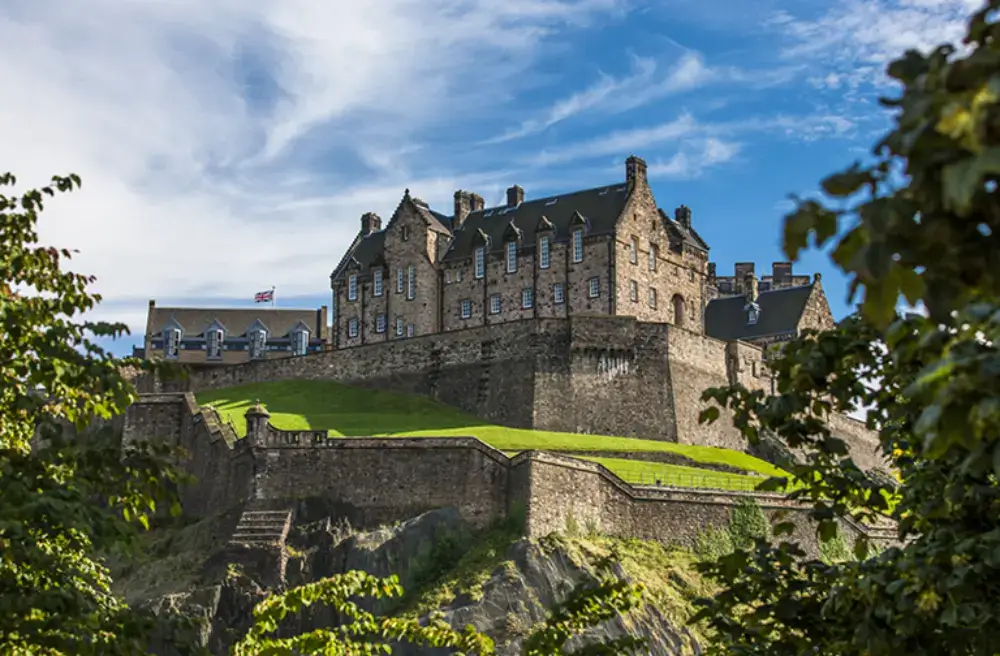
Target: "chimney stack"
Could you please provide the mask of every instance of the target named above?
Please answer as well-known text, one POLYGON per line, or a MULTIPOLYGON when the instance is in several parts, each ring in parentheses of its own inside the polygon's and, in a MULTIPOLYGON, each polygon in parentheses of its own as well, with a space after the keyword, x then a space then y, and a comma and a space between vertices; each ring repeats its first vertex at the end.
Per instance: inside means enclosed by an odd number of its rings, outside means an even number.
POLYGON ((745 283, 748 275, 754 275, 755 271, 755 264, 752 262, 739 262, 735 263, 734 280, 736 288, 734 291, 737 293, 746 293, 745 283))
POLYGON ((471 210, 471 193, 461 190, 457 190, 454 195, 454 205, 453 228, 457 230, 461 227, 471 210))
POLYGON ((746 275, 744 286, 747 303, 756 303, 759 293, 758 278, 751 272, 746 275))
POLYGON ((683 204, 675 210, 675 221, 687 230, 690 230, 692 226, 691 209, 683 204))
POLYGON ((485 202, 482 196, 475 193, 469 192, 470 206, 470 211, 475 212, 484 210, 485 206, 485 202))
POLYGON ((709 262, 707 266, 708 266, 708 277, 710 281, 714 281, 717 276, 716 262, 709 262))
POLYGON ((367 212, 361 216, 361 232, 362 236, 366 236, 378 231, 381 230, 381 218, 376 214, 372 212, 367 212))
POLYGON ((777 288, 790 285, 793 277, 792 263, 786 261, 782 262, 772 262, 772 283, 773 287, 777 288))
POLYGON ((516 207, 524 202, 524 189, 517 185, 515 185, 507 189, 506 194, 508 207, 516 207))
POLYGON ((646 171, 647 173, 647 164, 642 158, 632 155, 626 161, 626 182, 630 184, 647 184, 646 171))

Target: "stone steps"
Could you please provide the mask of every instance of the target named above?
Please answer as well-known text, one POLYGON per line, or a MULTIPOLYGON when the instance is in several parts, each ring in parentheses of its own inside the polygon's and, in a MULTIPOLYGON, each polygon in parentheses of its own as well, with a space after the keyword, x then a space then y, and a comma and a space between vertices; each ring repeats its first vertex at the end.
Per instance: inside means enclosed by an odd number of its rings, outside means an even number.
POLYGON ((250 507, 243 512, 236 528, 230 540, 230 545, 239 545, 261 547, 283 547, 286 538, 291 524, 292 513, 290 509, 280 510, 263 510, 250 507))

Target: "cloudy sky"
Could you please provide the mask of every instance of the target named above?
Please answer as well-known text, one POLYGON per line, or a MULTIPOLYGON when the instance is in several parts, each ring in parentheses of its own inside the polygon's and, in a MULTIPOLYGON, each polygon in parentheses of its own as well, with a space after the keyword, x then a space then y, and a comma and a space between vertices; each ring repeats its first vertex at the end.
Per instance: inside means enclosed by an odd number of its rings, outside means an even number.
MULTIPOLYGON (((744 259, 766 269, 780 257, 779 228, 788 193, 812 194, 823 176, 862 156, 889 125, 875 101, 887 88, 883 65, 908 47, 923 47, 960 36, 963 16, 981 3, 971 0, 367 0, 3 0, 0 6, 0 166, 27 184, 43 183, 54 173, 79 173, 84 189, 48 205, 40 226, 43 241, 80 250, 74 269, 97 275, 101 318, 126 322, 141 335, 147 304, 251 305, 254 292, 276 286, 279 306, 315 307, 329 303, 329 275, 368 210, 388 219, 406 188, 448 214, 456 188, 475 190, 493 205, 511 183, 523 185, 529 198, 623 180, 625 158, 632 152, 647 159, 654 192, 662 208, 688 204, 722 274, 744 259)), ((819 254, 807 257, 796 269, 822 272, 836 315, 847 312, 844 282, 819 254)))

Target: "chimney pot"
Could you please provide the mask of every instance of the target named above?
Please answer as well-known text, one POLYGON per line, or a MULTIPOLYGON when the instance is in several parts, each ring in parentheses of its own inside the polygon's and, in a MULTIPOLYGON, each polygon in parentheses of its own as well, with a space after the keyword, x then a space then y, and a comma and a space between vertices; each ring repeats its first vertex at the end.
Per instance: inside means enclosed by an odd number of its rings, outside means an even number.
POLYGON ((516 207, 524 202, 524 189, 518 185, 514 185, 507 189, 506 195, 507 197, 507 207, 516 207))

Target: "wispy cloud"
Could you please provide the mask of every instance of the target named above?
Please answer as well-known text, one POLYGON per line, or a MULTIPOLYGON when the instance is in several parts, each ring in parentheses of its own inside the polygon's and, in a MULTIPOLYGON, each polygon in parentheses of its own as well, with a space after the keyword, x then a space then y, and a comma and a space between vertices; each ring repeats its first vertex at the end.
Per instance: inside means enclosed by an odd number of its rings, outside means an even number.
POLYGON ((738 156, 742 147, 740 143, 722 140, 714 137, 710 137, 705 139, 686 144, 677 152, 667 160, 654 160, 648 164, 647 175, 650 179, 663 178, 687 179, 698 177, 711 168, 731 161, 738 156))

